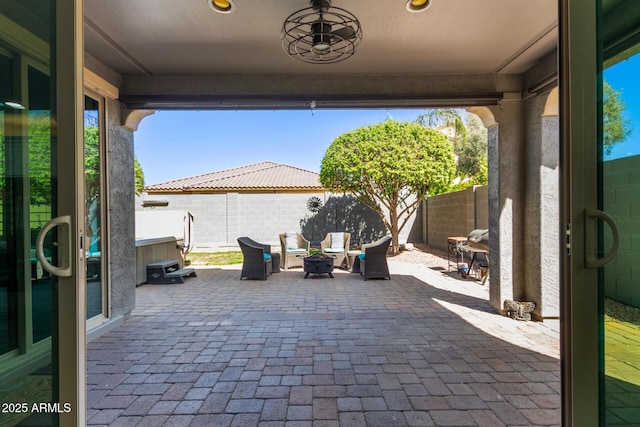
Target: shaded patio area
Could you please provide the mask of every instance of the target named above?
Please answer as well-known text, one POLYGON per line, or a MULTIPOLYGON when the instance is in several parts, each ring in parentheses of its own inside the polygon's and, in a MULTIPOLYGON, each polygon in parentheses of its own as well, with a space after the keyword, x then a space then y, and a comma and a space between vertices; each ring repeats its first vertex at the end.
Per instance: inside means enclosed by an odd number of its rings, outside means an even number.
POLYGON ((336 270, 334 280, 322 275, 304 280, 300 268, 274 274, 266 281, 239 281, 240 267, 197 269, 198 277, 177 285, 142 285, 136 290, 136 309, 121 327, 88 344, 88 419, 90 425, 153 426, 375 426, 560 425, 560 376, 558 332, 552 323, 519 322, 496 314, 488 302, 488 287, 424 265, 389 261, 392 279, 363 281, 359 275, 336 270))

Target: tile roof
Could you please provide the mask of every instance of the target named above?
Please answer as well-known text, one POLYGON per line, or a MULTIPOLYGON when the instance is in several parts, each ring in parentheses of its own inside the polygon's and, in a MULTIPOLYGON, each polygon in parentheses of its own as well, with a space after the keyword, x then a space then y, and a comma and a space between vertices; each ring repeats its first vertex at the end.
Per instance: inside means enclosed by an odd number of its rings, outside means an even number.
POLYGON ((256 190, 260 191, 279 190, 309 190, 324 191, 324 187, 320 184, 318 173, 288 165, 267 161, 196 176, 184 178, 147 186, 144 190, 150 193, 159 192, 195 192, 256 190))

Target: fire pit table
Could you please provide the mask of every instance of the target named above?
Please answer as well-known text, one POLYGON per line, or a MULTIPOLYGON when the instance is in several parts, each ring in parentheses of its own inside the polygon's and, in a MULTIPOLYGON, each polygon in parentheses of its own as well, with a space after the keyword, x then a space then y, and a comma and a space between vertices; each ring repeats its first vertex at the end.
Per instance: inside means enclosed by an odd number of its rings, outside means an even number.
POLYGON ((311 274, 328 274, 330 278, 334 278, 332 273, 334 266, 334 258, 329 256, 323 255, 315 255, 306 257, 302 260, 304 261, 303 266, 305 273, 304 280, 311 274))

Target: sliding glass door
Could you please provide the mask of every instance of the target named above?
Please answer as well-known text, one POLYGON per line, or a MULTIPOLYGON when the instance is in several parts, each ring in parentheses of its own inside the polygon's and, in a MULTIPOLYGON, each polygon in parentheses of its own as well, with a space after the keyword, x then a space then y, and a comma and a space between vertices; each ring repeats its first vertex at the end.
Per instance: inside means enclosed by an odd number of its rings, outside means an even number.
POLYGON ((73 185, 63 184, 77 182, 79 173, 73 159, 78 148, 73 129, 75 101, 68 98, 62 102, 59 93, 73 93, 77 78, 60 70, 72 68, 78 57, 70 43, 64 58, 58 55, 59 35, 75 32, 74 25, 61 30, 62 24, 77 21, 76 1, 72 0, 47 0, 31 1, 3 0, 0 4, 0 405, 0 426, 82 425, 85 398, 79 399, 83 387, 77 379, 83 375, 77 356, 69 357, 62 353, 71 345, 74 354, 83 351, 84 342, 78 332, 80 324, 66 314, 77 311, 78 260, 72 259, 78 234, 74 219, 78 206, 73 185), (60 188, 67 188, 70 194, 62 194, 60 188))
POLYGON ((566 426, 640 426, 640 266, 640 127, 640 82, 640 3, 634 0, 595 0, 590 2, 566 0, 562 3, 561 81, 563 112, 564 221, 567 232, 564 271, 563 363, 564 419, 566 426))
MULTIPOLYGON (((49 62, 41 62, 27 52, 16 50, 6 44, 0 52, 0 68, 2 72, 0 95, 0 171, 0 204, 0 388, 1 402, 21 407, 2 407, 0 425, 14 425, 23 423, 54 424, 54 413, 33 413, 32 405, 42 403, 52 403, 58 400, 54 385, 57 381, 54 348, 57 337, 57 278, 44 270, 36 255, 36 242, 38 233, 57 213, 55 184, 57 176, 54 142, 52 135, 52 73, 49 62)), ((43 252, 47 260, 54 263, 58 260, 53 236, 49 234, 43 243, 43 252)), ((42 2, 47 5, 40 12, 43 19, 51 26, 52 3, 42 2)), ((42 35, 49 42, 47 29, 42 35)))

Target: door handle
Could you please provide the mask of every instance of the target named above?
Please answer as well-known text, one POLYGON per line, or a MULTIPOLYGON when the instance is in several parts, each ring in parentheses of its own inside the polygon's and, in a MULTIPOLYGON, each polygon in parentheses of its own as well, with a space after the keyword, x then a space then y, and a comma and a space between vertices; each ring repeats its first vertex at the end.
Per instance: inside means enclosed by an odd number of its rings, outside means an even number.
POLYGON ((619 244, 619 235, 617 227, 613 219, 603 211, 595 209, 585 209, 585 268, 598 268, 602 267, 608 263, 613 259, 617 252, 619 244), (609 252, 600 259, 597 255, 598 243, 597 220, 599 219, 607 223, 612 233, 613 241, 609 252))
POLYGON ((71 215, 64 215, 52 219, 44 225, 38 234, 36 241, 36 255, 44 270, 56 276, 63 277, 68 277, 72 276, 71 261, 72 256, 71 243, 71 215), (62 226, 67 232, 62 234, 63 238, 58 246, 59 250, 60 266, 54 266, 46 258, 44 254, 44 240, 46 235, 49 231, 58 226, 62 226))

